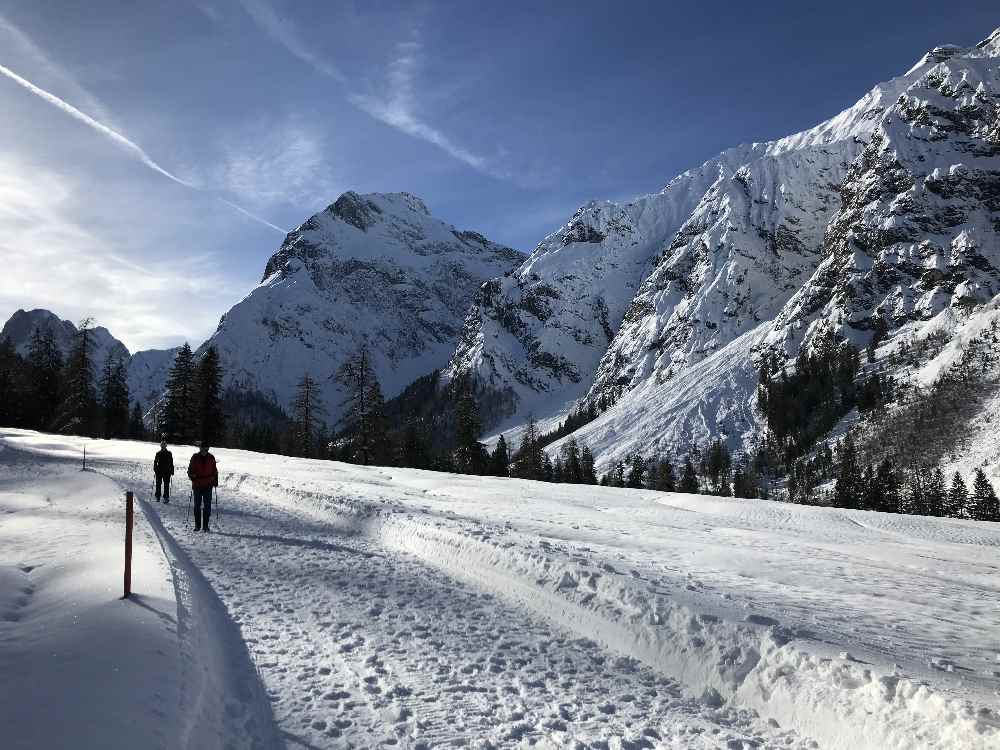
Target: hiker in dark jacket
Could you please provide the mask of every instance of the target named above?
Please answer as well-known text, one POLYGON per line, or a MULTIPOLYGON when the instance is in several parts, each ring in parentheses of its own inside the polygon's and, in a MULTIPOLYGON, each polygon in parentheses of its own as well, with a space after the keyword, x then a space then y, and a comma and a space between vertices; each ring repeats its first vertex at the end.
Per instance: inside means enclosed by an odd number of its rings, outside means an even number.
POLYGON ((161 485, 163 500, 165 503, 169 503, 169 493, 171 476, 174 474, 174 468, 172 454, 167 448, 167 443, 164 439, 161 443, 161 448, 156 454, 154 460, 155 490, 155 498, 158 503, 161 498, 161 485))
POLYGON ((211 513, 212 495, 213 488, 218 486, 218 472, 215 458, 209 451, 209 446, 208 442, 202 442, 198 453, 194 454, 189 462, 188 475, 192 483, 194 505, 195 531, 209 532, 209 521, 211 513))

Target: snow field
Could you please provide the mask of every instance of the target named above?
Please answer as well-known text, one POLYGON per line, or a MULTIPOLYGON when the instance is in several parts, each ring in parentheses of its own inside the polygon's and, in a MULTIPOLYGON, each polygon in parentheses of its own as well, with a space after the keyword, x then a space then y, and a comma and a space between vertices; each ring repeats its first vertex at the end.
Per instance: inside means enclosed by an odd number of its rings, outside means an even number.
POLYGON ((124 550, 124 490, 111 479, 60 458, 41 462, 26 454, 0 446, 0 674, 0 715, 6 728, 4 748, 82 747, 113 748, 275 747, 275 735, 268 704, 241 639, 211 589, 164 533, 158 517, 138 498, 134 523, 132 597, 121 600, 124 550))
POLYGON ((710 705, 684 696, 680 685, 630 658, 610 656, 598 643, 561 628, 478 587, 456 582, 454 576, 388 544, 383 516, 369 505, 342 498, 340 514, 312 502, 301 508, 256 495, 254 482, 238 474, 224 481, 223 510, 213 537, 191 536, 183 504, 160 509, 164 523, 213 585, 242 632, 273 703, 276 718, 289 746, 336 747, 518 747, 522 746, 690 748, 811 747, 792 732, 769 726, 746 710, 710 705))
POLYGON ((167 567, 148 527, 137 518, 134 542, 134 586, 140 593, 130 603, 119 600, 122 594, 124 500, 118 486, 105 477, 89 472, 59 475, 22 460, 13 450, 0 451, 0 723, 4 728, 2 745, 9 750, 63 747, 168 747, 173 724, 180 718, 177 699, 181 688, 181 674, 174 634, 176 605, 167 567))
MULTIPOLYGON (((211 586, 238 628, 269 696, 277 723, 288 746, 396 746, 738 748, 742 747, 991 748, 1000 746, 996 709, 1000 687, 998 525, 713 498, 460 476, 219 451, 223 512, 211 537, 188 532, 185 506, 154 506, 167 534, 211 586)), ((141 492, 147 482, 153 447, 138 443, 89 441, 98 469, 141 492)), ((5 430, 6 442, 48 456, 75 455, 81 441, 5 430)))

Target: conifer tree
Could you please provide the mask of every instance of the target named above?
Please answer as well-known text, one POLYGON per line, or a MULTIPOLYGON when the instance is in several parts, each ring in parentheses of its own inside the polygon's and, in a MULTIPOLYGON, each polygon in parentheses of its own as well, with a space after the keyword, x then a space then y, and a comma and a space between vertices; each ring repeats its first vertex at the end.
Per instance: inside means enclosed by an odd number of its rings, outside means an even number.
POLYGON ((731 465, 731 457, 727 446, 720 440, 716 440, 711 444, 707 453, 703 459, 703 473, 707 475, 716 494, 723 495, 728 495, 729 476, 731 465))
POLYGON ((907 474, 906 485, 900 505, 900 512, 915 515, 924 515, 925 504, 924 499, 927 482, 927 471, 924 467, 920 466, 911 469, 907 474))
POLYGON ((583 483, 583 473, 580 449, 575 437, 570 437, 568 441, 563 445, 560 452, 564 467, 564 476, 563 481, 570 483, 583 483))
POLYGON ((103 422, 103 435, 106 439, 126 437, 128 431, 129 411, 129 394, 126 376, 126 366, 122 358, 109 353, 105 361, 100 382, 100 397, 103 422))
POLYGON ((0 426, 20 427, 21 415, 17 405, 22 402, 22 397, 18 375, 21 369, 20 360, 12 343, 9 339, 5 338, 0 341, 0 426))
POLYGON ((454 457, 455 464, 460 473, 478 475, 486 473, 489 456, 485 445, 478 441, 481 430, 481 423, 477 404, 468 378, 454 384, 458 392, 455 421, 455 441, 457 446, 454 457))
POLYGON ((595 470, 595 464, 594 457, 588 445, 583 444, 580 457, 582 482, 586 484, 593 485, 597 485, 597 478, 595 470))
POLYGON ((625 462, 619 461, 615 466, 612 472, 611 485, 617 487, 626 487, 626 467, 625 462))
POLYGON ((849 509, 855 509, 860 506, 861 494, 863 488, 856 450, 852 436, 847 434, 839 447, 839 469, 834 490, 834 504, 838 507, 849 509))
POLYGON ((928 473, 925 491, 925 507, 924 511, 926 515, 935 516, 941 516, 946 515, 945 510, 947 503, 947 498, 948 492, 944 475, 940 467, 936 467, 928 473))
POLYGON ((554 468, 553 463, 548 453, 541 449, 541 477, 542 481, 553 482, 554 468))
POLYGON ((54 423, 55 430, 64 434, 95 435, 97 404, 94 390, 93 335, 93 319, 87 318, 80 322, 75 336, 73 349, 65 367, 64 388, 64 395, 54 423))
POLYGON ((733 497, 746 498, 755 498, 758 493, 757 480, 752 468, 744 464, 738 467, 733 477, 733 486, 732 491, 733 497))
POLYGON ((876 476, 879 490, 879 494, 877 502, 877 509, 883 512, 901 513, 903 505, 902 490, 902 481, 894 464, 890 458, 886 458, 879 464, 876 476))
POLYGON ((880 505, 880 492, 878 480, 877 470, 873 465, 869 464, 865 469, 862 478, 862 487, 860 508, 864 510, 878 510, 880 505))
POLYGON ((969 516, 975 520, 986 521, 1000 521, 1000 502, 993 487, 982 468, 976 468, 972 494, 969 503, 969 516))
POLYGON ((36 430, 49 430, 55 417, 61 391, 64 366, 64 361, 51 328, 45 325, 44 330, 36 328, 31 339, 28 356, 29 386, 28 399, 29 403, 28 416, 29 425, 36 430))
POLYGON ((537 425, 533 416, 529 414, 527 426, 515 458, 515 470, 514 475, 520 478, 531 479, 544 479, 544 457, 545 453, 540 446, 537 425))
POLYGON ((683 493, 696 494, 699 492, 699 487, 698 478, 692 461, 689 456, 685 461, 682 471, 680 482, 678 486, 678 491, 683 493))
POLYGON ((225 434, 225 418, 222 395, 222 369, 217 350, 214 346, 209 346, 198 361, 194 373, 194 400, 196 435, 197 441, 205 441, 212 445, 218 445, 225 434))
POLYGON ((188 442, 195 439, 196 424, 194 411, 195 405, 195 367, 193 353, 189 344, 186 341, 176 354, 167 378, 165 400, 163 408, 161 431, 172 442, 188 442))
POLYGON ((947 503, 945 509, 945 515, 954 518, 960 518, 964 516, 967 507, 969 503, 969 491, 960 473, 956 471, 953 476, 952 482, 947 497, 947 503))
POLYGON ((316 382, 309 374, 305 373, 300 380, 297 387, 296 396, 292 406, 294 441, 299 455, 310 458, 318 456, 322 444, 319 440, 318 434, 324 410, 316 382))
POLYGON ((135 402, 130 416, 128 430, 128 438, 135 440, 146 440, 146 431, 144 423, 142 407, 139 402, 135 402))
POLYGON ((491 456, 490 465, 491 463, 491 472, 493 476, 504 477, 508 476, 510 459, 505 437, 501 434, 491 456))
POLYGON ((433 462, 431 453, 428 447, 430 442, 426 432, 426 428, 422 420, 414 417, 406 422, 399 445, 399 465, 407 467, 422 469, 431 469, 433 462))
POLYGON ((336 375, 336 380, 343 385, 346 392, 344 403, 345 410, 342 422, 351 434, 351 455, 365 465, 374 461, 383 462, 391 452, 385 423, 384 400, 367 345, 363 344, 356 353, 342 364, 336 375))
POLYGON ((676 489, 676 480, 673 466, 671 462, 668 458, 664 458, 656 464, 655 476, 653 484, 653 489, 665 492, 674 492, 676 489))
POLYGON ((631 488, 641 488, 645 486, 646 466, 646 462, 643 456, 638 453, 634 453, 627 459, 628 468, 628 472, 626 480, 626 485, 631 488))
POLYGON ((554 462, 553 461, 552 481, 556 483, 563 483, 569 481, 566 479, 564 465, 561 456, 557 456, 554 462))

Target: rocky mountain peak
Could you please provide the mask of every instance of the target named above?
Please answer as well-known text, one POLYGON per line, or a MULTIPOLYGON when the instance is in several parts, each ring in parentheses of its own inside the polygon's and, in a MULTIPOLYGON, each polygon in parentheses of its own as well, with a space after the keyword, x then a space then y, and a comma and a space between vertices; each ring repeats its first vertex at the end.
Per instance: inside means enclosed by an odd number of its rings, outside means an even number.
POLYGON ((320 381, 330 419, 337 420, 342 400, 333 375, 343 361, 367 341, 387 396, 392 396, 416 378, 446 365, 472 299, 487 280, 510 272, 526 257, 516 250, 493 243, 475 231, 462 231, 431 215, 422 199, 406 192, 361 194, 349 191, 290 233, 268 262, 260 285, 225 315, 210 342, 217 346, 231 382, 268 394, 285 407, 291 402, 299 379, 307 372, 320 381))
POLYGON ((986 38, 975 46, 986 56, 991 57, 1000 56, 1000 26, 986 38))

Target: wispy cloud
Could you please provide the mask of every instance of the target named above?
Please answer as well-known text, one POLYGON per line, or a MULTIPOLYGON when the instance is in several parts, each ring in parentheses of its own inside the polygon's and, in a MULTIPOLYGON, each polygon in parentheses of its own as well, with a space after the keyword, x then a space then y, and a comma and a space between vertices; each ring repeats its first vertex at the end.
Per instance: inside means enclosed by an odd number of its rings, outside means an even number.
POLYGON ((283 45, 290 53, 323 74, 339 82, 345 82, 346 78, 336 65, 314 50, 300 38, 294 25, 286 19, 282 18, 266 0, 241 0, 241 4, 257 25, 276 41, 283 45))
MULTIPOLYGON (((29 81, 5 66, 0 65, 0 74, 82 123, 108 138, 123 148, 147 167, 178 184, 194 190, 203 190, 198 186, 172 173, 153 160, 141 147, 119 132, 88 115, 59 97, 29 81)), ((285 235, 286 230, 222 198, 217 199, 237 209, 246 216, 285 235)))
POLYGON ((271 208, 285 204, 298 210, 326 204, 337 189, 329 160, 325 132, 295 116, 283 118, 266 117, 237 130, 229 130, 220 146, 222 158, 208 178, 259 208, 271 208))
MULTIPOLYGON (((0 255, 4 260, 4 273, 0 281, 0 311, 39 306, 52 308, 58 315, 73 319, 92 314, 132 348, 173 345, 179 336, 200 342, 214 327, 228 300, 239 297, 243 289, 214 270, 223 268, 215 257, 172 255, 169 263, 136 259, 131 244, 128 256, 113 249, 120 244, 117 226, 104 235, 92 226, 69 219, 87 199, 87 188, 41 164, 9 153, 0 156, 0 255)), ((158 208, 135 206, 138 214, 158 208)), ((154 259, 159 253, 150 247, 147 251, 154 259)))
POLYGON ((365 94, 351 94, 349 98, 354 105, 376 119, 409 135, 436 145, 452 157, 480 171, 496 174, 490 167, 488 159, 458 145, 443 133, 418 117, 415 107, 416 98, 416 84, 415 79, 423 49, 419 40, 409 40, 396 45, 394 58, 388 67, 388 86, 384 96, 365 94))
MULTIPOLYGON (((359 109, 379 121, 410 136, 432 144, 454 158, 481 172, 506 179, 507 174, 495 166, 490 159, 460 145, 418 115, 416 106, 417 96, 416 75, 420 66, 423 47, 415 32, 410 40, 398 43, 387 70, 387 86, 384 93, 364 93, 348 90, 348 100, 359 109)), ((285 47, 287 51, 312 67, 318 72, 346 86, 349 80, 335 64, 304 41, 291 21, 282 18, 266 0, 240 0, 243 6, 259 28, 285 47)))

